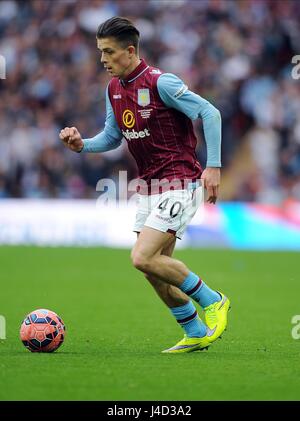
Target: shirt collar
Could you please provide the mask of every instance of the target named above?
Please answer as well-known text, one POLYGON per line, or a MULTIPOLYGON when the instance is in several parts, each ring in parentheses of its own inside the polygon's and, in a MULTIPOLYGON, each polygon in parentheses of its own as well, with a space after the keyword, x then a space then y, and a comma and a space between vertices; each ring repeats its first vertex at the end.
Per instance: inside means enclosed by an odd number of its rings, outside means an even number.
POLYGON ((143 73, 149 67, 147 63, 146 63, 144 59, 141 59, 140 64, 124 79, 119 79, 121 84, 124 86, 124 85, 133 81, 143 73))

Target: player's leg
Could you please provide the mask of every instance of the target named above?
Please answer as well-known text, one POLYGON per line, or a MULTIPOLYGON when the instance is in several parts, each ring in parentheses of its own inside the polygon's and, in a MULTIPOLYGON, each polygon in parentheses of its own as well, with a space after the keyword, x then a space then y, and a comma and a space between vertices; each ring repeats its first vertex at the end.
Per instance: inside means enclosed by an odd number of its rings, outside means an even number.
MULTIPOLYGON (((190 298, 177 287, 162 281, 156 277, 151 275, 145 274, 146 279, 149 281, 162 301, 168 306, 172 314, 183 329, 185 333, 188 337, 202 337, 206 335, 206 325, 202 322, 194 305, 190 298)), ((162 250, 162 254, 168 256, 172 256, 176 242, 175 236, 166 247, 162 250)))
MULTIPOLYGON (((175 318, 177 322, 183 329, 185 333, 183 340, 182 340, 173 347, 163 351, 163 353, 179 353, 188 352, 205 349, 209 346, 206 336, 207 328, 200 318, 196 308, 190 298, 177 287, 162 281, 156 277, 152 275, 145 274, 146 279, 148 280, 164 303, 169 307, 170 311, 175 318)), ((174 236, 162 251, 162 255, 171 256, 172 254, 176 243, 176 239, 174 236)))
POLYGON ((229 306, 229 300, 224 295, 209 288, 200 277, 188 269, 186 265, 182 262, 169 256, 163 255, 162 251, 171 241, 172 235, 149 227, 144 227, 141 232, 135 245, 132 251, 132 257, 133 265, 141 271, 160 280, 177 287, 184 293, 192 298, 201 305, 205 312, 205 321, 209 328, 209 334, 211 342, 217 339, 222 333, 226 327, 227 323, 227 314, 229 306))
POLYGON ((194 298, 204 307, 220 299, 219 294, 206 286, 206 294, 197 294, 199 288, 202 290, 205 285, 199 277, 189 270, 187 266, 181 261, 161 253, 170 243, 174 237, 173 235, 168 233, 159 231, 149 227, 144 227, 141 232, 132 251, 132 257, 133 265, 139 270, 149 275, 151 275, 167 283, 175 286, 188 295, 194 298))
MULTIPOLYGON (((188 337, 201 337, 206 334, 206 327, 199 317, 196 309, 193 303, 187 295, 175 286, 160 280, 157 276, 146 273, 143 273, 161 299, 169 308, 171 312, 177 321, 183 328, 188 337)), ((138 206, 134 228, 134 231, 137 232, 138 237, 146 222, 151 212, 153 197, 141 196, 138 197, 138 206)), ((167 243, 161 248, 161 254, 168 256, 172 256, 176 241, 176 236, 170 236, 167 243)))
POLYGON ((149 210, 149 200, 143 197, 140 203, 140 210, 137 214, 136 230, 141 232, 132 253, 132 260, 135 267, 153 277, 160 280, 177 287, 183 292, 188 295, 200 304, 204 310, 206 323, 210 330, 211 340, 212 341, 218 338, 226 327, 227 323, 227 314, 229 306, 229 300, 222 294, 210 289, 199 276, 192 272, 181 262, 161 252, 172 240, 174 232, 179 239, 198 208, 201 201, 201 189, 198 188, 191 191, 175 191, 166 193, 160 196, 154 205, 149 210), (167 231, 171 230, 172 234, 167 231), (148 207, 144 205, 147 203, 148 207))
MULTIPOLYGON (((187 304, 189 301, 189 297, 177 287, 165 282, 161 280, 157 277, 150 274, 144 273, 145 276, 163 302, 170 308, 179 306, 187 304)), ((163 249, 161 254, 167 256, 172 256, 175 246, 176 242, 176 238, 173 236, 163 249)))

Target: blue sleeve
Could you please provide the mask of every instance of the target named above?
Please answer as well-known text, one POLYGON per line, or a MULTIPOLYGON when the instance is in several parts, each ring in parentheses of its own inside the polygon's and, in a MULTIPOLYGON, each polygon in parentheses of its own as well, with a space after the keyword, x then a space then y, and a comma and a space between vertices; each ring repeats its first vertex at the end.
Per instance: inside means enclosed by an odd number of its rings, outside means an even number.
POLYGON ((207 147, 207 167, 221 167, 221 116, 219 110, 212 105, 211 103, 200 96, 189 90, 182 80, 175 75, 170 73, 165 73, 158 78, 157 85, 160 97, 166 106, 177 110, 183 113, 192 120, 199 118, 202 118, 205 139, 207 147))
POLYGON ((103 152, 111 150, 116 148, 121 145, 121 141, 123 136, 117 124, 112 107, 110 101, 107 87, 106 92, 106 117, 105 126, 102 132, 101 132, 92 138, 84 139, 83 138, 84 146, 82 150, 84 152, 103 152))

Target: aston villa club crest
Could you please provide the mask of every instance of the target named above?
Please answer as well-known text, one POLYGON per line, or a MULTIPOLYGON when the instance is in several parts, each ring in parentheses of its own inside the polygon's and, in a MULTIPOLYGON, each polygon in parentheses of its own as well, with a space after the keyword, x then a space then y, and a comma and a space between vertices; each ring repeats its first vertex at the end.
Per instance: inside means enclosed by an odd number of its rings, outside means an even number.
POLYGON ((150 104, 150 94, 149 89, 138 89, 138 103, 139 105, 144 107, 150 104))

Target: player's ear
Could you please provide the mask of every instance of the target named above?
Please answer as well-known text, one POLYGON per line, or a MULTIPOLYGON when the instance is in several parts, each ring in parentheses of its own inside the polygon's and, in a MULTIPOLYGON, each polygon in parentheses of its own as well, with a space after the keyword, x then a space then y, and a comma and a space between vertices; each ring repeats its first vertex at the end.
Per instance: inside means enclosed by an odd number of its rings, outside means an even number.
POLYGON ((134 46, 131 45, 127 47, 127 51, 128 51, 130 57, 131 57, 136 54, 136 50, 134 46))

